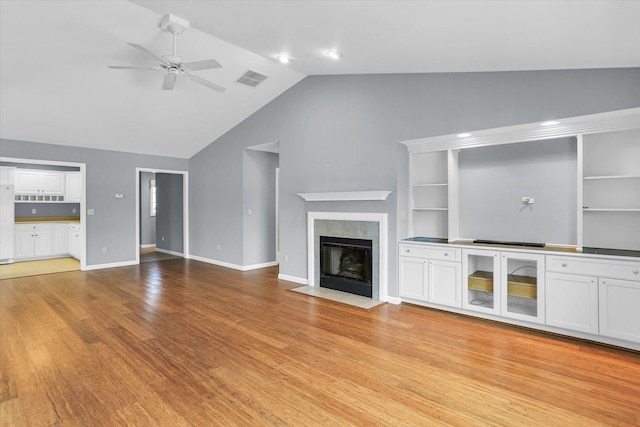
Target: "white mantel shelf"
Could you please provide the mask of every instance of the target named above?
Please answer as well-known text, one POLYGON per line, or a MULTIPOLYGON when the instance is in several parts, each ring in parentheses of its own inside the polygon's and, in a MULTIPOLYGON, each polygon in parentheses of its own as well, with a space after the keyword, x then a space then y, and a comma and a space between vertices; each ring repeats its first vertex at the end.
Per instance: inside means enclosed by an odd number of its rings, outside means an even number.
POLYGON ((306 201, 310 202, 333 201, 381 201, 386 200, 391 193, 391 191, 353 191, 351 192, 329 192, 307 193, 297 193, 297 195, 301 197, 306 201))

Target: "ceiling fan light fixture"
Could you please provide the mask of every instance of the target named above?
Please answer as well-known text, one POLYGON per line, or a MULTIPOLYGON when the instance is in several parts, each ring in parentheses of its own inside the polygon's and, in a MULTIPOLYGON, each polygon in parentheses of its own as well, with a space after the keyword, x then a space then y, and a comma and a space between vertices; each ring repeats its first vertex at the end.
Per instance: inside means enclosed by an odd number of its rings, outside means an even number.
POLYGON ((335 60, 341 59, 342 55, 339 51, 335 50, 330 50, 326 52, 326 55, 335 60))

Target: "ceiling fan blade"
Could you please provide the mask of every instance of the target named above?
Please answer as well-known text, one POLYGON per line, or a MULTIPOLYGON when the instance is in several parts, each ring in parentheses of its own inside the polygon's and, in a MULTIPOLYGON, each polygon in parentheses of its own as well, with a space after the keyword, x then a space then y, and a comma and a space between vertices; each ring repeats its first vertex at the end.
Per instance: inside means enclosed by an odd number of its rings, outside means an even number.
POLYGON ((189 79, 194 82, 202 85, 219 92, 223 92, 227 89, 226 88, 213 82, 203 78, 197 75, 188 73, 183 74, 189 79))
POLYGON ((220 68, 222 67, 220 63, 213 59, 197 61, 182 64, 184 67, 192 71, 195 71, 207 69, 220 68))
POLYGON ((160 62, 165 64, 169 64, 170 63, 159 55, 140 45, 133 43, 126 43, 133 47, 146 54, 153 57, 156 60, 160 61, 160 62))
POLYGON ((167 73, 163 81, 162 90, 173 90, 176 80, 176 74, 172 73, 167 73))
POLYGON ((130 69, 149 70, 164 70, 163 68, 159 67, 145 67, 125 66, 117 66, 109 65, 108 68, 115 69, 130 69))

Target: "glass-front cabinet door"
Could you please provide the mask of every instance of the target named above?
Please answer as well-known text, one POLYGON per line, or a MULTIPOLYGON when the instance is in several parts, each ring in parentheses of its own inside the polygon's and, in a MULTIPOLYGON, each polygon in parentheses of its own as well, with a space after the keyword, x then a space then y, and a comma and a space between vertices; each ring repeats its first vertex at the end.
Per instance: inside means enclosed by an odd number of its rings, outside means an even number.
POLYGON ((501 252, 500 258, 502 290, 501 295, 501 316, 537 323, 544 323, 544 303, 545 299, 544 292, 544 255, 513 252, 501 252))
POLYGON ((475 311, 498 315, 500 315, 500 252, 488 250, 465 249, 463 252, 463 289, 462 302, 463 308, 475 311))

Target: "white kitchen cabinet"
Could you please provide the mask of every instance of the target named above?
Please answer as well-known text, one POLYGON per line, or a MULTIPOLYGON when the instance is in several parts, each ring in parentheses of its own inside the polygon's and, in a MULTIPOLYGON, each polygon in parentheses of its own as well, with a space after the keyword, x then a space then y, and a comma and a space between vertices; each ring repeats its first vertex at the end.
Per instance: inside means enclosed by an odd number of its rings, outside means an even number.
POLYGON ((499 280, 500 264, 500 252, 489 250, 465 249, 462 252, 462 258, 463 274, 464 280, 462 286, 462 306, 466 309, 496 315, 500 315, 500 291, 501 281, 499 280))
POLYGON ((64 223, 56 223, 52 224, 53 228, 53 248, 52 255, 58 256, 61 255, 65 255, 69 253, 68 240, 68 224, 64 223))
POLYGON ((399 292, 401 297, 447 306, 460 307, 461 303, 460 280, 460 250, 443 247, 423 246, 400 244, 400 251, 402 255, 399 259, 400 263, 399 270, 399 292))
POLYGON ((66 172, 65 175, 65 201, 68 202, 78 203, 81 201, 82 191, 82 183, 81 176, 80 172, 66 172))
POLYGON ((600 306, 599 310, 600 330, 600 335, 608 337, 620 339, 637 343, 640 343, 640 281, 631 281, 615 279, 601 278, 599 281, 599 296, 600 306))
POLYGON ((46 171, 23 169, 16 169, 14 174, 16 202, 60 202, 64 201, 65 189, 65 173, 57 171, 46 171))
POLYGON ((68 224, 68 244, 69 254, 74 258, 79 260, 81 256, 80 243, 81 239, 80 234, 81 236, 81 229, 79 224, 68 224))
POLYGON ((546 278, 546 324, 570 330, 594 334, 598 334, 598 277, 555 273, 547 273, 546 278))
POLYGON ((12 167, 0 166, 0 185, 14 185, 14 175, 16 168, 12 167))
POLYGON ((52 224, 17 224, 15 228, 16 237, 15 241, 16 243, 15 260, 38 258, 45 258, 53 256, 54 250, 53 239, 54 241, 54 229, 52 224))

